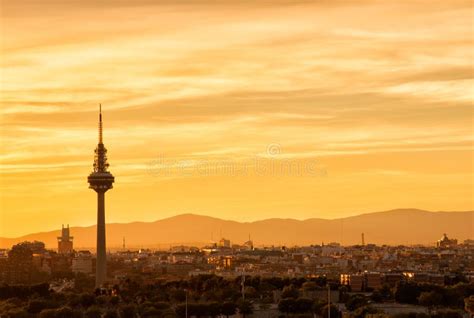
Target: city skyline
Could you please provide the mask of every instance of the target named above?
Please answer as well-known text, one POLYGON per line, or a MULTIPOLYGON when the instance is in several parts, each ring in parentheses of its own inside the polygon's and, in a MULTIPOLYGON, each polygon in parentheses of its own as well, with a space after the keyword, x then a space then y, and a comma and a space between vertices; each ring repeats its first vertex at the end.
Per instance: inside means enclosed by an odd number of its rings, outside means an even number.
POLYGON ((108 222, 152 221, 190 212, 239 221, 250 221, 271 218, 338 218, 362 213, 410 207, 434 211, 474 211, 472 155, 472 40, 471 5, 469 1, 395 3, 363 1, 356 3, 302 1, 291 5, 283 1, 169 3, 165 1, 104 2, 82 1, 67 6, 59 1, 44 2, 40 11, 34 2, 21 0, 2 3, 1 99, 0 212, 0 238, 56 229, 62 223, 81 227, 95 223, 95 203, 83 177, 91 170, 90 145, 95 142, 97 103, 102 103, 107 111, 107 142, 114 173, 121 182, 109 196, 108 222), (303 174, 255 169, 256 160, 309 167, 303 174), (249 167, 248 173, 234 175, 225 170, 230 165, 249 167), (202 172, 207 166, 217 167, 219 172, 202 172))

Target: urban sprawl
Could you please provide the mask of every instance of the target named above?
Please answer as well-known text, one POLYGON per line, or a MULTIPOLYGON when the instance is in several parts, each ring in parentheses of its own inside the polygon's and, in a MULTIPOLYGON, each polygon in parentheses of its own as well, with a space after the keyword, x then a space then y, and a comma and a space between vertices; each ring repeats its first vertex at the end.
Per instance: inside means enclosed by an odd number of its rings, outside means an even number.
POLYGON ((250 239, 242 244, 234 244, 225 238, 201 248, 188 246, 172 246, 169 250, 133 249, 123 248, 107 254, 107 284, 101 288, 94 288, 96 254, 86 250, 75 250, 68 227, 63 227, 57 250, 46 249, 44 243, 36 241, 19 243, 6 250, 0 250, 0 317, 245 317, 411 317, 415 318, 434 317, 472 317, 474 300, 474 239, 460 242, 445 235, 431 246, 378 246, 371 244, 344 246, 334 243, 297 247, 256 247, 250 239))

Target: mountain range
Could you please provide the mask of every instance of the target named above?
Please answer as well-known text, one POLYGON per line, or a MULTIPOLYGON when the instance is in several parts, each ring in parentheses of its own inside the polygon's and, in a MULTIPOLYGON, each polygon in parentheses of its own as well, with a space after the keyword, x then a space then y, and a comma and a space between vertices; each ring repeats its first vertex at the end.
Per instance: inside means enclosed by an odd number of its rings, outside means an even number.
MULTIPOLYGON (((251 222, 237 222, 207 216, 192 214, 184 214, 152 222, 114 223, 107 224, 107 244, 110 249, 121 248, 124 237, 128 248, 166 248, 176 245, 186 245, 203 246, 224 237, 231 240, 232 244, 241 244, 251 238, 255 246, 284 245, 288 246, 317 244, 335 242, 345 245, 361 244, 361 234, 364 233, 366 243, 397 245, 403 244, 410 245, 418 244, 433 245, 444 233, 461 241, 474 238, 474 211, 456 212, 433 212, 415 209, 397 209, 336 219, 313 218, 304 220, 274 218, 251 222)), ((48 248, 56 248, 60 230, 36 233, 14 238, 0 238, 0 248, 8 248, 19 242, 36 240, 43 241, 48 248)), ((71 234, 74 238, 75 249, 95 247, 96 225, 84 227, 70 227, 71 234)))

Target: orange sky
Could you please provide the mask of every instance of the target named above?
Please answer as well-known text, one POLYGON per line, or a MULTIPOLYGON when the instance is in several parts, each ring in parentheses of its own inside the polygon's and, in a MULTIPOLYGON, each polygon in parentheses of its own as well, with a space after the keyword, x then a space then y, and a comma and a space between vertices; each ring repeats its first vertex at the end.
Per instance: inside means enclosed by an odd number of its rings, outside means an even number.
POLYGON ((274 217, 309 218, 314 217, 331 218, 401 207, 414 207, 432 210, 474 210, 473 137, 473 39, 471 1, 337 1, 91 1, 33 1, 17 0, 1 2, 0 168, 0 236, 16 236, 32 232, 60 228, 61 224, 90 225, 96 221, 95 194, 85 181, 92 168, 93 151, 97 141, 97 103, 103 103, 106 147, 109 151, 110 170, 116 177, 115 188, 107 193, 107 222, 149 221, 183 213, 195 213, 242 221, 274 217))

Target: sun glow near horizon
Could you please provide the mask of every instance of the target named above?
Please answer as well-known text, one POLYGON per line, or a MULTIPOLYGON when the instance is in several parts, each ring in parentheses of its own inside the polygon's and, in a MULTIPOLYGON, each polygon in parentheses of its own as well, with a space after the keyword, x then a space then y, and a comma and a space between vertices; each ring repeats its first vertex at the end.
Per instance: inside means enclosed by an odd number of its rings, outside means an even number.
POLYGON ((304 219, 316 217, 332 218, 402 207, 452 211, 474 209, 473 160, 473 54, 472 7, 469 1, 413 1, 400 3, 365 1, 346 3, 335 1, 241 1, 237 2, 185 1, 107 1, 37 2, 22 0, 1 2, 1 71, 0 236, 14 236, 57 228, 66 223, 76 226, 94 224, 96 216, 95 198, 85 179, 92 169, 93 151, 97 141, 97 107, 101 101, 104 113, 104 141, 109 153, 110 169, 117 179, 113 190, 107 193, 107 222, 151 221, 186 212, 242 221, 275 217, 304 219))

